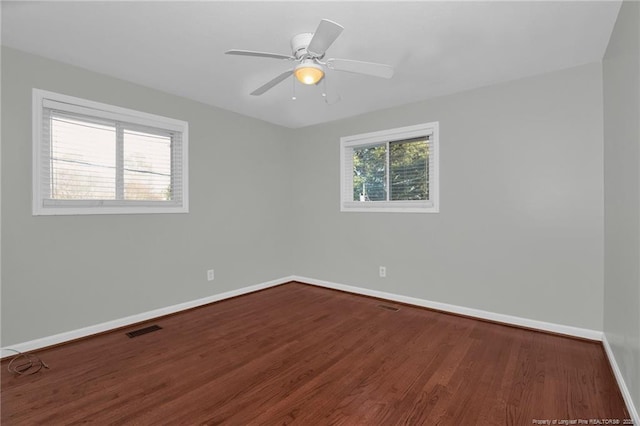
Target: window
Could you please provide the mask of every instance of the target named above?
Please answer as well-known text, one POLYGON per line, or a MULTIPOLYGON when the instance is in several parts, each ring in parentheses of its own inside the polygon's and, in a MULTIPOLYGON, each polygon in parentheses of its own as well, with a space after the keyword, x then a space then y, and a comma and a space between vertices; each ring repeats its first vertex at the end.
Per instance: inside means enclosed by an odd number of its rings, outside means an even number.
POLYGON ((188 212, 188 123, 181 121, 45 91, 33 89, 33 215, 44 215, 131 213, 175 213, 188 212))
POLYGON ((439 211, 438 172, 438 122, 430 123, 341 138, 341 211, 400 212, 428 212, 433 213, 439 211))

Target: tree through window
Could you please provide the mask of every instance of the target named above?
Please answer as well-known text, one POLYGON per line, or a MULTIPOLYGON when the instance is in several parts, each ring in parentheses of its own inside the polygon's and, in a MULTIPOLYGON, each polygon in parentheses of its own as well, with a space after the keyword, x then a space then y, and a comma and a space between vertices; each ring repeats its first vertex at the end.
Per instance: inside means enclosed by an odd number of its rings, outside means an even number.
POLYGON ((437 145, 437 122, 424 125, 414 126, 369 134, 341 138, 342 177, 341 178, 343 190, 342 201, 342 211, 437 211, 437 145))

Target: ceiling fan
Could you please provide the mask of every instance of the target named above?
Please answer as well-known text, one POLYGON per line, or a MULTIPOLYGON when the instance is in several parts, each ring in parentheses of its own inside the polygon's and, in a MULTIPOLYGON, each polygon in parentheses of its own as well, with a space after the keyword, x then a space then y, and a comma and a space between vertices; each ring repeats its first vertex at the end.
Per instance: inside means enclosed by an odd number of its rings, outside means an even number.
POLYGON ((299 82, 307 85, 318 84, 325 76, 325 68, 337 71, 342 71, 389 79, 393 76, 394 70, 390 65, 352 60, 331 58, 324 61, 326 51, 340 35, 344 28, 337 23, 323 18, 314 33, 302 33, 294 36, 291 40, 291 55, 286 55, 274 53, 232 49, 225 52, 230 55, 251 56, 285 60, 298 63, 294 68, 287 70, 253 91, 250 95, 257 96, 261 95, 285 80, 293 74, 299 82))

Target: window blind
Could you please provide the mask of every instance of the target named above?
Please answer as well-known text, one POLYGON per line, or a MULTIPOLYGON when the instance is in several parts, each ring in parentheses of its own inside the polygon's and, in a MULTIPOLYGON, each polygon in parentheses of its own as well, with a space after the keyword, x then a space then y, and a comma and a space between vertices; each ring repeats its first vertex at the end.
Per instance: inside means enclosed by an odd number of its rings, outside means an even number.
MULTIPOLYGON (((140 213, 144 210, 123 210, 118 208, 134 207, 173 208, 175 212, 185 211, 186 165, 185 139, 186 123, 155 116, 86 101, 89 106, 65 102, 67 97, 60 95, 65 101, 42 99, 40 111, 34 111, 34 117, 41 117, 38 142, 34 136, 34 151, 39 156, 34 164, 38 166, 36 177, 39 182, 34 188, 39 188, 39 194, 34 194, 34 212, 43 207, 76 209, 99 207, 114 208, 106 212, 127 212, 140 213), (93 105, 104 105, 106 109, 97 108, 93 105)), ((53 212, 37 214, 61 214, 53 212)))
POLYGON ((125 200, 179 202, 181 198, 181 139, 178 133, 117 121, 103 120, 78 114, 44 108, 45 115, 42 148, 48 155, 47 167, 43 169, 43 189, 49 204, 58 200, 125 200))
POLYGON ((116 170, 116 128, 114 123, 99 123, 86 117, 77 116, 45 108, 45 114, 50 118, 44 122, 46 128, 43 132, 48 138, 42 145, 48 152, 49 156, 47 176, 43 176, 43 182, 47 182, 48 187, 44 189, 49 199, 60 200, 115 200, 116 170))
POLYGON ((429 137, 408 140, 396 141, 388 143, 389 189, 389 195, 388 200, 429 200, 429 194, 428 161, 429 155, 429 137))

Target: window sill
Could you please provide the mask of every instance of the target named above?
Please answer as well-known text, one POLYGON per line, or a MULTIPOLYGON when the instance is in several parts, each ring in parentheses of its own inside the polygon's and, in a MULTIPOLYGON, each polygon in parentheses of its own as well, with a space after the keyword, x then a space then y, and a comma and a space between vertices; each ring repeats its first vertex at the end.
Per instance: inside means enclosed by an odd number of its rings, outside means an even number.
POLYGON ((439 209, 435 207, 433 202, 427 201, 399 201, 395 202, 375 201, 370 201, 362 202, 355 201, 351 202, 343 202, 341 205, 341 212, 378 212, 401 213, 438 213, 439 209))
POLYGON ((127 201, 129 202, 106 200, 83 201, 61 200, 44 200, 42 207, 35 206, 32 212, 34 216, 63 215, 83 215, 106 214, 142 214, 175 213, 189 213, 188 206, 177 203, 142 201, 127 201))

